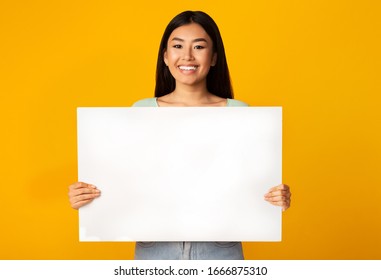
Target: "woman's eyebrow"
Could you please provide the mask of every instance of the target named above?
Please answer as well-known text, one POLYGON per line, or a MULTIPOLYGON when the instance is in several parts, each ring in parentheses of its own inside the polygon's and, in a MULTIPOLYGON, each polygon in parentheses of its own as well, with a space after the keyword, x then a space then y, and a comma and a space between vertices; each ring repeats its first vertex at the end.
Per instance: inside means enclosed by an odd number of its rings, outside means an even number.
MULTIPOLYGON (((207 44, 207 40, 204 38, 197 38, 191 41, 194 42, 206 42, 207 44)), ((170 41, 178 41, 183 42, 186 40, 176 37, 175 37, 170 41)))

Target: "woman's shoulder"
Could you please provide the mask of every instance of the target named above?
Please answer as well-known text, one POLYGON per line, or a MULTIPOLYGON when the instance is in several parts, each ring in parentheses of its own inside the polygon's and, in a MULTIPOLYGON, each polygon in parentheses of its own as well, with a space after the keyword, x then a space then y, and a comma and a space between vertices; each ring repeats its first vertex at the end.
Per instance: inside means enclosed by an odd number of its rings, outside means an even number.
POLYGON ((146 99, 142 99, 135 102, 132 106, 133 107, 157 107, 157 103, 156 98, 144 98, 146 99))
POLYGON ((227 99, 227 106, 230 107, 245 107, 249 106, 248 104, 242 101, 241 101, 234 99, 227 99))

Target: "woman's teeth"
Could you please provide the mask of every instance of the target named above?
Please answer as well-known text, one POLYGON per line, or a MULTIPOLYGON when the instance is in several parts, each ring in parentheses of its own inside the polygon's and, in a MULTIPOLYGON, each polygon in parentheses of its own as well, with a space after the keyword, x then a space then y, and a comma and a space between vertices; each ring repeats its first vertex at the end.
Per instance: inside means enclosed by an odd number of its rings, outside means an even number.
POLYGON ((182 70, 188 71, 192 70, 196 70, 197 68, 197 66, 179 66, 179 69, 182 70))

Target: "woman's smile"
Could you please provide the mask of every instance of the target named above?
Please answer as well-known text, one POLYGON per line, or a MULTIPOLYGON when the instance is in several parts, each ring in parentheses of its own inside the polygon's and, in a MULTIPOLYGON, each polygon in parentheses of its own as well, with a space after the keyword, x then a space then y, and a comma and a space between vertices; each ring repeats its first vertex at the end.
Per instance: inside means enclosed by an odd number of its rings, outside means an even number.
POLYGON ((195 70, 199 67, 197 66, 178 66, 178 67, 180 70, 189 71, 195 70))

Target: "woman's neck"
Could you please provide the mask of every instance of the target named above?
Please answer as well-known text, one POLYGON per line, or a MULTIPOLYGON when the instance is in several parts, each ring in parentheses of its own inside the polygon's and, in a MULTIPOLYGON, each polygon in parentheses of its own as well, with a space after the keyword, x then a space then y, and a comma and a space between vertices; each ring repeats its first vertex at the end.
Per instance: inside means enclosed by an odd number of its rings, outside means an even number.
POLYGON ((209 92, 208 92, 206 88, 198 89, 195 88, 187 89, 183 87, 177 87, 174 91, 166 95, 159 98, 158 101, 159 106, 226 106, 226 99, 217 96, 209 92))
POLYGON ((197 103, 202 103, 208 101, 212 95, 212 94, 205 89, 193 89, 189 90, 182 88, 183 89, 176 88, 173 92, 169 94, 169 97, 174 101, 180 102, 183 103, 190 103, 188 104, 197 103))

